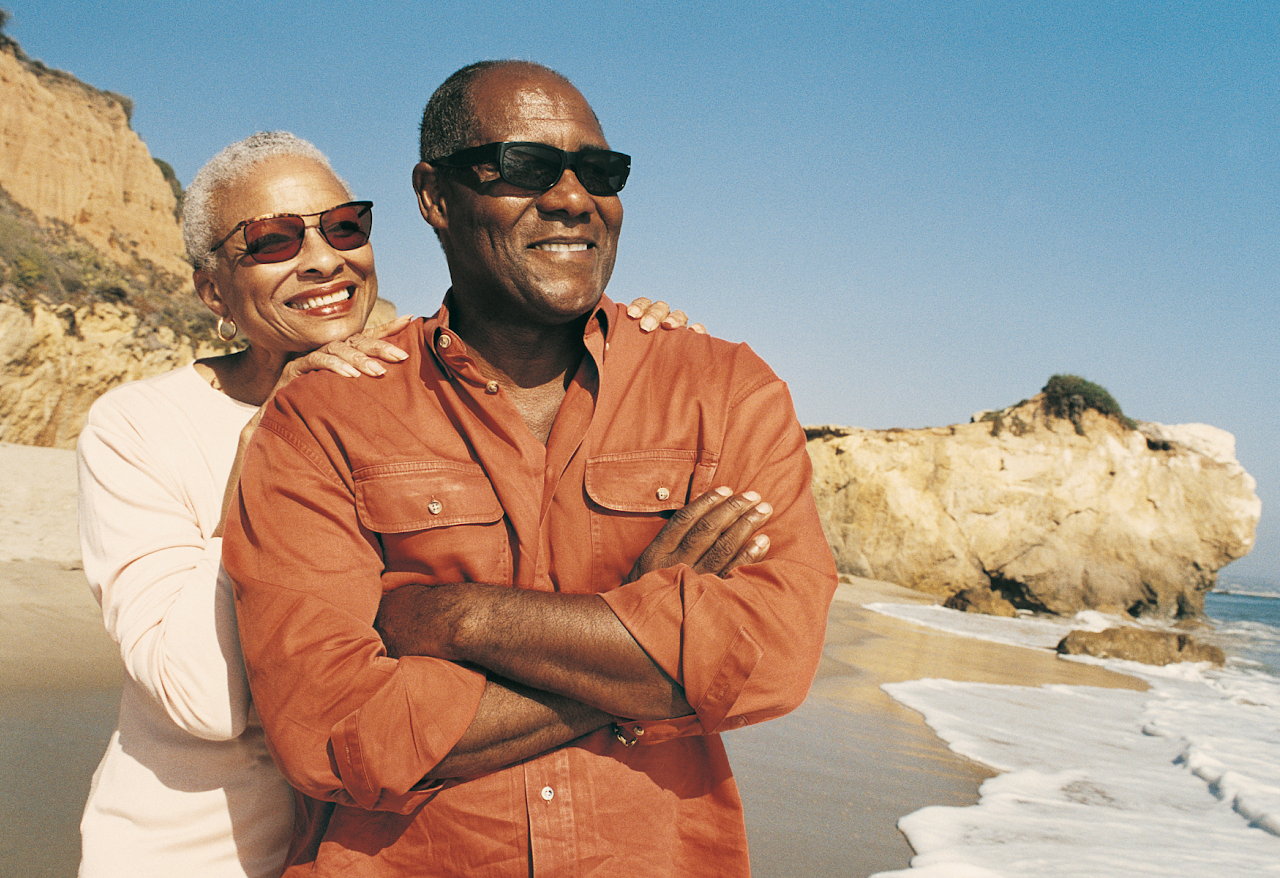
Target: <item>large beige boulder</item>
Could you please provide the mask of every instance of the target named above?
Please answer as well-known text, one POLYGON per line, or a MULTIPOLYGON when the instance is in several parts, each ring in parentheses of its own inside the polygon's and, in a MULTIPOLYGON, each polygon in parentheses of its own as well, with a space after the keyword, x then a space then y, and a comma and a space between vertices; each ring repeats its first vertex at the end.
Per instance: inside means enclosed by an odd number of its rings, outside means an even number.
POLYGON ((1261 505, 1253 478, 1236 462, 1231 434, 1205 425, 1141 425, 1137 431, 1089 409, 1081 413, 1081 436, 1071 421, 1047 415, 1039 397, 974 423, 915 430, 865 430, 854 428, 809 428, 809 452, 815 467, 814 490, 827 535, 842 573, 888 580, 945 598, 970 588, 991 589, 1016 606, 1066 615, 1082 609, 1171 617, 1198 615, 1221 567, 1251 550, 1261 505))

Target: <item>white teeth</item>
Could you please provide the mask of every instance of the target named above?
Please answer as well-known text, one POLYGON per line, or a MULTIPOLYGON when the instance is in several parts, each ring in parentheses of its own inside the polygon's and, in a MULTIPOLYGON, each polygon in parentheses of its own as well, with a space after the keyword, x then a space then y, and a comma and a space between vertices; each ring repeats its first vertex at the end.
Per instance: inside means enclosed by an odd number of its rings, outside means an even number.
POLYGON ((535 249, 556 252, 561 252, 584 251, 588 249, 587 243, 543 243, 535 246, 535 249))
POLYGON ((346 300, 351 296, 351 289, 344 289, 337 292, 327 295, 290 304, 290 307, 300 310, 308 310, 333 304, 346 300))

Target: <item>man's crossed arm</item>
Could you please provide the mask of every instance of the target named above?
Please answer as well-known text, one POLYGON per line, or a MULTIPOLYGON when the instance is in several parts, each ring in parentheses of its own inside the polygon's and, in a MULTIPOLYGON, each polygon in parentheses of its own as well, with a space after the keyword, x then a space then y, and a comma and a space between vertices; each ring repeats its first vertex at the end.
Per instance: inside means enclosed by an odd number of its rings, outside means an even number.
MULTIPOLYGON (((475 718, 449 755, 429 774, 430 778, 461 777, 494 770, 541 753, 612 723, 615 718, 660 719, 692 714, 681 687, 650 659, 600 596, 536 591, 476 583, 436 586, 406 585, 384 595, 375 624, 391 656, 424 655, 477 665, 489 673, 475 718)), ((721 487, 698 498, 674 514, 633 566, 628 582, 654 570, 686 563, 696 572, 723 576, 740 565, 760 561, 768 550, 768 537, 756 533, 773 511, 755 492, 738 494, 721 487)))

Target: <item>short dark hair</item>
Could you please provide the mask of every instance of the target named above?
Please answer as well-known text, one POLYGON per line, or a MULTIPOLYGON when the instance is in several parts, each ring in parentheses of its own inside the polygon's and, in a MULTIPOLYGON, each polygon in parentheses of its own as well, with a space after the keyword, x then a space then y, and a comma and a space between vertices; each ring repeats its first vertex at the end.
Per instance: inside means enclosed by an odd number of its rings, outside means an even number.
POLYGON ((420 126, 420 160, 426 162, 449 155, 472 144, 478 128, 471 99, 471 89, 476 80, 489 69, 508 66, 523 67, 548 74, 571 86, 571 82, 559 72, 535 62, 510 59, 480 61, 466 66, 453 73, 434 92, 424 109, 420 126))

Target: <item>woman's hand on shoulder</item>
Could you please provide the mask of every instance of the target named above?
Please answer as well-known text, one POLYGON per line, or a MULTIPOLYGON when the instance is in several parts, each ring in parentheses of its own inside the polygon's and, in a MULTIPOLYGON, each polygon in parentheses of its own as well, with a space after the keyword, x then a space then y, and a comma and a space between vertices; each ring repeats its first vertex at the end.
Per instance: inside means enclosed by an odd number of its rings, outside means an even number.
POLYGON ((681 310, 671 310, 668 304, 663 301, 652 301, 644 296, 634 300, 627 308, 628 317, 640 320, 640 329, 644 332, 649 332, 661 326, 665 329, 686 327, 699 334, 707 334, 706 328, 700 323, 689 325, 688 316, 681 310))
POLYGON ((376 377, 386 373, 385 363, 396 363, 407 359, 407 353, 384 339, 402 330, 413 319, 413 315, 406 315, 375 327, 368 328, 342 341, 331 342, 316 350, 288 362, 275 388, 277 391, 299 375, 312 371, 328 370, 347 377, 371 376, 376 377))

